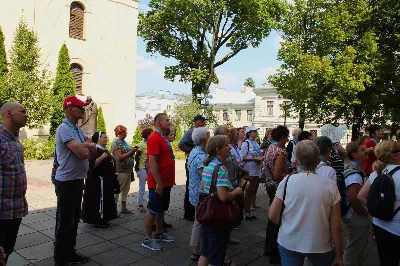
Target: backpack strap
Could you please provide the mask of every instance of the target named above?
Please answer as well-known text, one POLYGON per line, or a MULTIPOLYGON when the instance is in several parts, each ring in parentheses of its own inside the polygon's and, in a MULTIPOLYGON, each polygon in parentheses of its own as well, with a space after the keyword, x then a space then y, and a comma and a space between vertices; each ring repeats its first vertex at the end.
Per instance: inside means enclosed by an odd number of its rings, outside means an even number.
POLYGON ((393 169, 388 173, 387 174, 387 175, 392 176, 396 171, 400 170, 400 166, 398 166, 393 169))
POLYGON ((360 174, 362 177, 363 175, 358 169, 346 168, 348 169, 352 169, 344 173, 344 176, 345 180, 348 176, 358 173, 356 174, 360 174))

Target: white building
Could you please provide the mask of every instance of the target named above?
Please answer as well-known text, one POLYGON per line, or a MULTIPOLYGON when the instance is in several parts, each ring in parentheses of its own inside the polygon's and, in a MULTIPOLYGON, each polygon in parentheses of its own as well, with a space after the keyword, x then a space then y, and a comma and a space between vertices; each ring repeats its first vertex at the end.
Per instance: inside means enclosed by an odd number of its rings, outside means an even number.
POLYGON ((230 92, 223 88, 217 88, 211 99, 210 98, 209 103, 212 107, 218 119, 218 124, 225 124, 229 122, 235 127, 239 127, 248 126, 253 124, 254 116, 254 111, 256 94, 254 93, 252 88, 246 87, 240 92, 230 92))
POLYGON ((135 117, 135 128, 138 121, 147 117, 152 117, 154 118, 156 114, 163 112, 166 110, 168 114, 172 114, 173 109, 175 104, 177 100, 177 94, 173 94, 169 91, 161 90, 156 91, 158 92, 148 92, 141 94, 136 95, 136 99, 135 104, 136 102, 135 117))
MULTIPOLYGON (((85 100, 87 95, 91 95, 98 106, 102 106, 108 132, 111 133, 116 125, 121 124, 126 126, 130 135, 134 132, 135 125, 134 121, 135 107, 131 102, 135 102, 136 84, 136 62, 138 11, 138 0, 64 0, 14 1, 0 0, 0 25, 6 38, 5 42, 7 51, 11 48, 14 33, 22 16, 31 28, 38 34, 42 57, 40 62, 55 75, 58 58, 58 54, 63 43, 67 45, 71 59, 71 70, 77 84, 77 96, 85 100)), ((39 133, 28 132, 28 137, 39 133)))
MULTIPOLYGON (((291 131, 299 126, 298 123, 299 119, 297 114, 290 113, 290 114, 284 112, 284 106, 290 104, 289 100, 281 98, 277 93, 276 89, 269 84, 262 84, 262 86, 254 89, 256 96, 254 112, 255 112, 254 125, 260 128, 260 137, 264 137, 266 129, 273 128, 279 125, 286 125, 289 129, 291 131)), ((315 137, 320 134, 320 125, 313 123, 306 123, 304 130, 311 132, 313 135, 315 137)))

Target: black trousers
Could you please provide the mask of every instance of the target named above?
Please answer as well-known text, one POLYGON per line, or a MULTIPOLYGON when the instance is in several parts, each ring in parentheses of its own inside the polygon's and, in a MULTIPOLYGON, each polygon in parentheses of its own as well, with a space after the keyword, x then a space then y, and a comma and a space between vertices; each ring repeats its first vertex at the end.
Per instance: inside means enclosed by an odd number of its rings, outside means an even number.
POLYGON ((4 251, 6 255, 5 262, 7 263, 8 258, 12 252, 13 252, 17 237, 22 218, 18 218, 16 219, 0 219, 0 246, 4 248, 4 251))
POLYGON ((394 235, 387 231, 375 225, 373 225, 374 232, 377 245, 378 252, 380 261, 380 266, 398 266, 400 261, 400 255, 399 251, 400 243, 400 236, 394 235))
POLYGON ((56 184, 57 204, 57 223, 54 254, 55 264, 58 265, 63 265, 69 261, 75 254, 76 237, 81 214, 81 210, 83 186, 83 180, 74 180, 70 181, 61 181, 56 184))
POLYGON ((184 200, 184 218, 187 218, 194 219, 195 213, 195 207, 190 203, 189 198, 189 172, 187 166, 187 161, 186 159, 185 167, 187 180, 186 181, 186 188, 184 200))

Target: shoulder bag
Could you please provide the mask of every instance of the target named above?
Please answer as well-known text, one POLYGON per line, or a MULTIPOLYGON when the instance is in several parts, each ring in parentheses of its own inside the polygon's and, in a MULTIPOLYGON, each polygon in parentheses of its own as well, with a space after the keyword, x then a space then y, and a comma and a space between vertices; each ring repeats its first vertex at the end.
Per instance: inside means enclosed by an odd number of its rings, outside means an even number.
POLYGON ((200 200, 197 207, 196 212, 196 218, 200 224, 204 225, 208 227, 226 229, 230 229, 234 228, 237 224, 240 212, 238 205, 236 201, 223 202, 219 199, 217 194, 216 183, 219 169, 222 164, 218 164, 214 169, 209 194, 204 197, 204 193, 200 196, 200 200))

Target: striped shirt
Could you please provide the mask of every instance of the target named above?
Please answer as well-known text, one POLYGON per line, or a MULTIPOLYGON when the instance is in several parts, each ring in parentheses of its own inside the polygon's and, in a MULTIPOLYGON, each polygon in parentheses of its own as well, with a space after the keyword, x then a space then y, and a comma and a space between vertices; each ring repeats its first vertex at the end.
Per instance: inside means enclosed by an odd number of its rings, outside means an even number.
POLYGON ((344 168, 344 162, 337 151, 334 149, 332 149, 328 161, 329 162, 331 167, 335 169, 336 173, 337 179, 339 179, 343 178, 344 168))
POLYGON ((0 171, 1 175, 0 180, 0 219, 12 219, 21 218, 28 214, 28 205, 26 199, 27 182, 24 164, 24 153, 23 148, 18 138, 10 133, 0 123, 0 171))
POLYGON ((228 171, 227 169, 218 158, 213 158, 213 159, 204 169, 202 175, 202 180, 204 184, 204 191, 205 195, 210 193, 210 188, 212 180, 213 173, 215 168, 218 164, 221 164, 220 169, 219 167, 218 174, 216 184, 216 188, 221 187, 228 187, 228 191, 233 191, 233 188, 228 178, 228 171))

